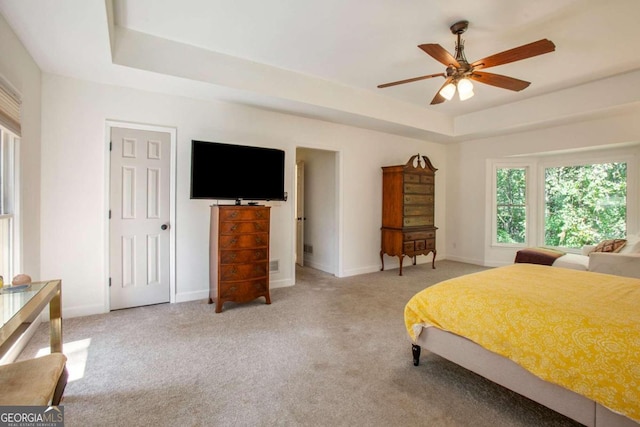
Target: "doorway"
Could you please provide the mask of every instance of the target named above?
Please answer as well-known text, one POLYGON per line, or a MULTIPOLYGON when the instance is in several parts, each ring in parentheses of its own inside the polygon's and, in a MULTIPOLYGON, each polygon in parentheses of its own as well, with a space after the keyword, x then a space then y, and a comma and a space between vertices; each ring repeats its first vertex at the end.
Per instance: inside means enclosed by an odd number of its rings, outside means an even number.
POLYGON ((296 243, 296 270, 302 266, 309 267, 338 276, 339 270, 339 237, 338 193, 339 183, 339 153, 334 151, 302 147, 297 147, 296 152, 296 213, 295 217, 296 243))
POLYGON ((174 274, 174 232, 172 226, 174 222, 174 171, 175 130, 155 127, 110 123, 108 127, 109 145, 109 269, 108 310, 114 310, 161 303, 172 302, 175 293, 174 274))

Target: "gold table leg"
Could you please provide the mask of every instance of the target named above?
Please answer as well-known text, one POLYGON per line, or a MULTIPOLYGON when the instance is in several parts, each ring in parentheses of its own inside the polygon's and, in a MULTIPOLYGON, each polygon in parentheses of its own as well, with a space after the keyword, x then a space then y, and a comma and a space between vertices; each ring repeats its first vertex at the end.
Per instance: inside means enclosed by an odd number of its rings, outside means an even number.
POLYGON ((50 348, 52 353, 56 352, 58 353, 62 353, 62 327, 61 304, 61 291, 59 288, 55 295, 49 303, 50 319, 50 348))

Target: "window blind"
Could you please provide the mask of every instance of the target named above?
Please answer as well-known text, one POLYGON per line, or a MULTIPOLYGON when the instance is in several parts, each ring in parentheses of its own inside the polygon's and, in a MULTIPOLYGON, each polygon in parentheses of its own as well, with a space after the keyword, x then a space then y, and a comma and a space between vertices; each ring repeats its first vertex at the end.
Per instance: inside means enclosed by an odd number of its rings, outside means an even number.
POLYGON ((0 84, 0 124, 18 136, 21 136, 20 113, 21 102, 18 97, 14 95, 0 84))

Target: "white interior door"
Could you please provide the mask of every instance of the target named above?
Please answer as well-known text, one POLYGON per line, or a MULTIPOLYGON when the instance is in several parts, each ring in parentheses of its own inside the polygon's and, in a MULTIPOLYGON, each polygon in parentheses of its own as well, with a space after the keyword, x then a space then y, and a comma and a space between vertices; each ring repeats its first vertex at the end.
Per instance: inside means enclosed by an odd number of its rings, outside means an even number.
POLYGON ((111 131, 110 194, 110 310, 167 302, 170 302, 170 169, 171 137, 169 133, 135 129, 113 127, 111 131))
POLYGON ((296 242, 296 263, 301 266, 304 266, 304 223, 305 219, 304 214, 304 162, 301 161, 296 163, 296 242))

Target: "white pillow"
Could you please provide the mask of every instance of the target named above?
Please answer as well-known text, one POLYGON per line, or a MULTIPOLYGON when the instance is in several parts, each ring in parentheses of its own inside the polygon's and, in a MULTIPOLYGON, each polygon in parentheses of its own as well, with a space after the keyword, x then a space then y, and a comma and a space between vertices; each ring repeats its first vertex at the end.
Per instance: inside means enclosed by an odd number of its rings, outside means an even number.
POLYGON ((640 253, 640 233, 635 235, 631 235, 627 236, 627 241, 623 248, 617 253, 625 254, 636 253, 640 253))

